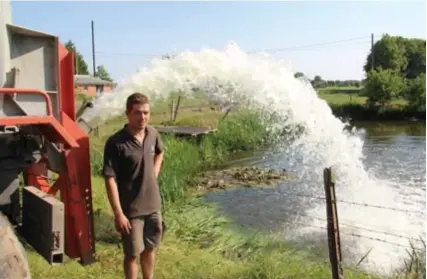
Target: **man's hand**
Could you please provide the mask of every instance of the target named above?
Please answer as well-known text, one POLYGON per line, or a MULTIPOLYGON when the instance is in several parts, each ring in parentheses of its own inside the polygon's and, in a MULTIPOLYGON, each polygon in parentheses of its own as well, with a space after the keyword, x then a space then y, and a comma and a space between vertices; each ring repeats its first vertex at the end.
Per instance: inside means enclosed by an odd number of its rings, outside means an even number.
POLYGON ((112 177, 108 177, 105 179, 106 185, 108 198, 111 206, 112 207, 115 218, 115 226, 117 230, 118 231, 122 233, 129 234, 131 227, 129 220, 126 217, 123 212, 120 204, 118 191, 117 186, 117 185, 114 178, 112 177))
POLYGON ((125 234, 130 234, 131 229, 132 229, 129 221, 124 214, 120 214, 115 217, 115 225, 118 232, 125 234))

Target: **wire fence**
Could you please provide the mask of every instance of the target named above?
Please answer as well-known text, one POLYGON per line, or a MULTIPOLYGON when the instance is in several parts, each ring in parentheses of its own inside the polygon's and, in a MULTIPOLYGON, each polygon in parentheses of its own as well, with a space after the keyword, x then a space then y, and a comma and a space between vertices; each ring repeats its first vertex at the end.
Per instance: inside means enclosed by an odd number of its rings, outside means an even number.
MULTIPOLYGON (((366 259, 372 248, 357 262, 356 267, 346 266, 344 268, 341 252, 342 244, 340 240, 341 236, 354 237, 360 239, 364 239, 406 249, 410 261, 418 260, 417 265, 421 263, 421 267, 417 266, 416 271, 417 276, 425 276, 425 260, 419 260, 419 258, 423 258, 426 252, 425 240, 420 237, 419 239, 396 232, 380 230, 359 225, 350 224, 346 222, 340 222, 338 219, 338 205, 340 203, 392 211, 393 212, 403 212, 409 214, 415 214, 424 216, 424 212, 417 210, 410 210, 378 204, 370 204, 366 202, 358 202, 339 199, 335 197, 335 181, 332 181, 331 174, 329 178, 326 174, 331 169, 325 169, 324 179, 325 181, 325 197, 303 194, 287 191, 281 193, 290 196, 295 196, 325 201, 327 218, 323 218, 302 213, 290 213, 295 215, 299 218, 304 217, 308 219, 314 219, 327 225, 326 227, 312 223, 302 222, 299 220, 293 220, 288 222, 289 224, 298 225, 309 228, 314 228, 324 232, 328 235, 329 261, 331 266, 332 278, 344 278, 343 269, 353 270, 358 272, 362 271, 356 268, 366 259), (394 241, 393 238, 407 240, 410 244, 407 245, 394 241)), ((405 261, 406 268, 412 272, 414 263, 405 261)))
MULTIPOLYGON (((371 240, 376 242, 383 243, 397 247, 404 248, 408 251, 417 250, 415 251, 424 253, 425 249, 417 248, 413 246, 405 245, 377 237, 373 237, 358 233, 352 232, 345 232, 341 231, 340 234, 345 236, 349 236, 356 237, 360 239, 364 239, 371 240)), ((412 238, 406 236, 388 232, 380 231, 359 226, 356 226, 343 223, 340 223, 340 225, 344 225, 345 227, 354 228, 365 231, 378 233, 384 236, 393 236, 398 238, 402 238, 410 240, 425 243, 420 239, 412 238)), ((365 259, 366 254, 358 260, 356 264, 347 264, 341 263, 343 271, 351 271, 356 273, 363 274, 369 278, 374 277, 376 278, 374 274, 365 271, 359 268, 359 267, 365 259)), ((313 224, 306 222, 291 220, 283 223, 290 225, 298 225, 302 227, 315 229, 317 230, 326 236, 328 232, 327 227, 313 224)), ((312 249, 308 249, 312 257, 316 257, 318 264, 329 265, 331 264, 330 260, 323 259, 325 255, 315 251, 312 249)), ((296 213, 293 215, 300 217, 305 217, 315 219, 327 223, 327 219, 323 218, 315 217, 305 214, 296 213)))
MULTIPOLYGON (((375 233, 391 236, 398 238, 407 239, 413 241, 422 242, 422 240, 416 238, 410 237, 396 233, 391 232, 387 232, 371 228, 367 228, 360 226, 350 224, 340 221, 340 225, 365 231, 375 233)), ((413 210, 407 210, 403 209, 371 204, 365 203, 354 202, 336 199, 337 204, 341 202, 347 204, 358 205, 373 208, 382 209, 400 212, 409 213, 414 213, 418 214, 425 215, 425 213, 421 211, 413 210)), ((280 192, 283 194, 294 196, 302 197, 311 199, 315 199, 324 201, 325 197, 318 196, 314 196, 301 194, 288 191, 286 192, 280 192)), ((294 213, 298 216, 305 217, 315 219, 326 222, 327 221, 325 218, 321 218, 302 213, 294 213)))
MULTIPOLYGON (((415 250, 420 252, 424 252, 426 250, 416 247, 402 244, 388 240, 378 237, 369 236, 359 233, 343 231, 339 231, 341 235, 357 237, 357 238, 370 240, 387 244, 402 248, 405 248, 409 250, 415 250)), ((344 225, 344 228, 352 228, 367 232, 373 232, 385 236, 390 236, 402 239, 405 239, 423 244, 423 240, 402 235, 394 233, 386 232, 378 230, 348 224, 340 222, 339 225, 344 225)), ((294 220, 284 222, 290 225, 299 225, 303 227, 310 228, 318 229, 323 232, 327 233, 327 227, 323 226, 315 225, 307 222, 303 222, 294 220)), ((294 213, 295 216, 301 217, 305 217, 315 219, 322 222, 327 223, 327 219, 323 218, 310 216, 306 214, 294 213)))
MULTIPOLYGON (((395 237, 400 239, 404 239, 422 244, 424 240, 420 239, 406 236, 401 234, 379 230, 371 228, 368 228, 361 226, 354 225, 339 221, 341 226, 342 224, 346 228, 356 229, 362 231, 374 233, 382 235, 387 236, 395 237)), ((365 235, 358 234, 347 232, 341 232, 341 233, 361 238, 365 238, 398 246, 411 249, 412 247, 393 242, 388 241, 384 239, 370 237, 365 235)), ((322 222, 327 223, 327 219, 308 215, 303 213, 289 213, 292 215, 299 217, 304 217, 317 220, 322 222)), ((307 227, 311 227, 326 230, 326 227, 318 226, 304 222, 303 222, 293 220, 288 223, 291 224, 298 224, 307 227)), ((423 249, 414 248, 420 251, 423 249)))
MULTIPOLYGON (((425 215, 425 212, 424 212, 417 210, 411 210, 392 207, 385 206, 376 204, 371 204, 359 202, 342 200, 343 199, 336 199, 335 201, 338 203, 342 203, 367 207, 381 209, 389 210, 399 212, 407 213, 411 213, 425 215)), ((308 198, 309 199, 313 199, 324 200, 327 198, 320 196, 314 196, 303 194, 287 191, 289 192, 281 192, 281 193, 292 196, 296 196, 308 198)))

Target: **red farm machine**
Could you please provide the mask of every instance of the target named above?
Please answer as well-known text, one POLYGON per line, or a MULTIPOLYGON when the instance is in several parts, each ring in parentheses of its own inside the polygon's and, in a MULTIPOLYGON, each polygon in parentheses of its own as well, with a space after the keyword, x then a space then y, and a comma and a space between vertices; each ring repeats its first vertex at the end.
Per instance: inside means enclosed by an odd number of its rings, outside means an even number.
POLYGON ((0 278, 30 278, 28 274, 22 276, 19 262, 27 263, 20 248, 17 236, 21 237, 51 264, 62 263, 65 256, 74 259, 79 259, 83 265, 93 263, 95 250, 93 217, 91 191, 91 177, 88 128, 77 122, 75 109, 73 54, 60 43, 58 37, 11 24, 11 10, 9 1, 0 1, 0 178, 0 278))

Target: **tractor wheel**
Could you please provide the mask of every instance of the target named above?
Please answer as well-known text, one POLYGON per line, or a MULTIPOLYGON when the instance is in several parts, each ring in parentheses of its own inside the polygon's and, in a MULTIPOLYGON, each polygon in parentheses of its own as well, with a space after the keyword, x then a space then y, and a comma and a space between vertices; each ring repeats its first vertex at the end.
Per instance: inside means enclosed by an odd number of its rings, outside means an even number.
POLYGON ((14 230, 7 217, 0 212, 0 279, 31 279, 30 272, 24 249, 17 237, 14 230))

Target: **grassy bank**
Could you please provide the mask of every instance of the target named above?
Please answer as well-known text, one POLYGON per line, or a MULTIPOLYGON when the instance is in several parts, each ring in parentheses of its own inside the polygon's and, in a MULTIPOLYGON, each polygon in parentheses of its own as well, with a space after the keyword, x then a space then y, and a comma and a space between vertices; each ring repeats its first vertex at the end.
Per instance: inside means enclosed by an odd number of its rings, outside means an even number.
POLYGON ((318 92, 326 94, 351 94, 356 95, 360 93, 362 88, 363 87, 352 87, 348 86, 350 87, 330 87, 320 88, 319 87, 318 92))
POLYGON ((350 118, 355 121, 398 121, 421 120, 426 120, 426 111, 422 111, 410 110, 403 106, 391 106, 381 110, 375 108, 371 108, 365 105, 361 104, 351 104, 335 105, 331 105, 334 114, 338 117, 350 118))
MULTIPOLYGON (((218 132, 207 137, 199 143, 195 141, 179 140, 165 135, 164 139, 167 149, 164 163, 160 177, 160 185, 165 202, 165 214, 168 230, 158 256, 158 263, 156 271, 156 279, 273 279, 296 278, 330 278, 330 266, 325 257, 317 258, 310 253, 256 232, 238 228, 228 219, 220 215, 217 209, 212 205, 208 205, 193 195, 194 179, 202 169, 218 166, 237 152, 254 150, 269 144, 273 137, 259 120, 258 115, 245 112, 232 113, 225 120, 219 121, 223 114, 214 112, 201 112, 183 111, 179 116, 177 122, 183 124, 212 126, 217 124, 218 132)), ((111 121, 100 128, 100 137, 91 138, 92 166, 93 174, 92 178, 96 239, 97 263, 84 267, 69 259, 63 266, 50 266, 39 256, 29 248, 29 262, 33 278, 101 278, 105 279, 122 278, 122 254, 119 235, 115 231, 110 208, 102 179, 99 174, 101 163, 103 146, 107 137, 125 123, 123 117, 111 121)), ((362 273, 345 270, 346 278, 377 278, 362 273)), ((160 113, 153 116, 153 122, 158 125, 166 120, 160 113)))
MULTIPOLYGON (((254 235, 249 232, 240 232, 225 218, 221 217, 213 206, 208 206, 191 195, 194 178, 202 168, 218 165, 223 162, 234 152, 259 148, 268 142, 269 135, 256 116, 243 113, 235 113, 220 123, 218 133, 204 139, 200 144, 165 136, 164 140, 167 148, 163 169, 159 178, 163 196, 165 201, 165 213, 168 229, 162 247, 159 252, 156 278, 282 278, 287 275, 300 275, 299 278, 326 278, 329 271, 328 265, 309 261, 303 256, 293 252, 290 248, 274 243, 266 238, 254 235)), ((120 246, 120 239, 113 226, 113 220, 104 187, 103 179, 99 175, 103 145, 108 135, 123 125, 123 119, 115 119, 100 128, 100 137, 91 139, 92 154, 93 186, 93 197, 96 234, 97 263, 84 267, 69 259, 64 265, 51 267, 29 247, 29 260, 33 278, 122 278, 122 252, 120 246)), ((192 122, 201 117, 183 112, 177 122, 192 122)), ((205 116, 204 121, 213 125, 221 115, 205 116)), ((153 122, 161 123, 163 119, 161 115, 154 115, 153 122)))
POLYGON ((370 107, 366 105, 367 97, 359 95, 361 89, 355 88, 346 88, 342 89, 338 88, 326 88, 318 90, 319 97, 327 101, 335 116, 341 117, 350 118, 356 121, 394 121, 409 120, 415 118, 421 120, 425 120, 426 115, 426 111, 418 111, 407 108, 407 102, 402 99, 397 99, 392 101, 389 106, 381 110, 379 109, 370 107))

